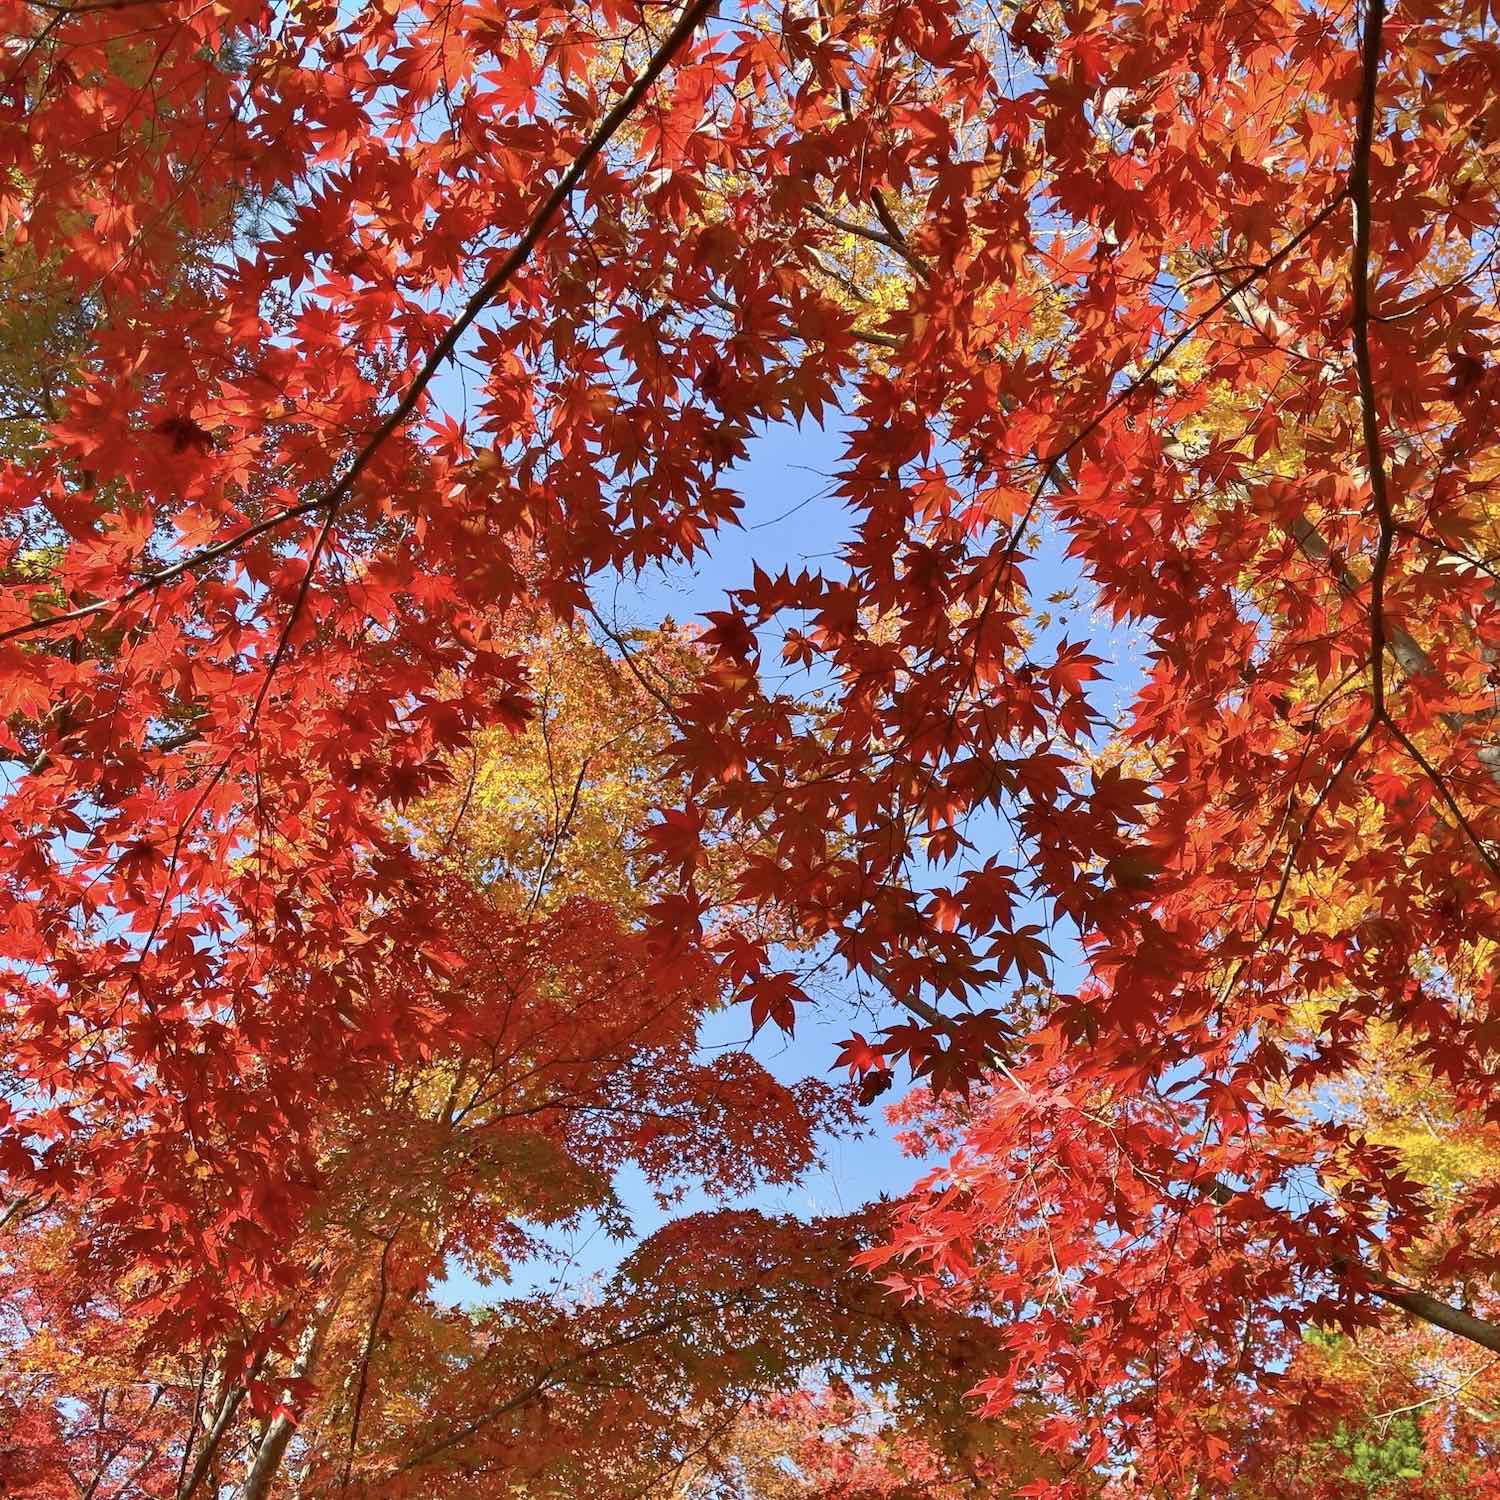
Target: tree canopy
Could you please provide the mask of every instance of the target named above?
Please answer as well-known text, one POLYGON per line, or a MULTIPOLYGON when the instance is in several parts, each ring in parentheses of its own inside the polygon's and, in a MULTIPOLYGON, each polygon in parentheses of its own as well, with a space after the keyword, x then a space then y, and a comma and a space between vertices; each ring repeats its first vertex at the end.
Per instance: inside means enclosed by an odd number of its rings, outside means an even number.
POLYGON ((0 1013, 0 1489, 39 1500, 350 1495, 1239 1497, 1500 1494, 1500 738, 1499 3, 1309 0, 785 0, 0 0, 0 828, 5 1004, 0 1013), (741 529, 743 465, 766 430, 822 421, 843 433, 830 497, 850 518, 836 557, 797 570, 766 559, 741 529), (897 1082, 894 1119, 932 1170, 900 1199, 802 1219, 746 1205, 758 1185, 795 1182, 897 1082), (559 1227, 595 1220, 627 1236, 626 1169, 667 1201, 708 1198, 637 1244, 589 1298, 530 1291, 513 1273, 559 1227), (730 1008, 781 1032, 845 997, 867 1012, 819 1079, 781 1080, 746 1050, 706 1051, 703 1026, 730 1008), (748 580, 689 625, 616 617, 605 592, 737 548, 748 580), (442 1290, 458 1273, 505 1291, 455 1307, 442 1290))

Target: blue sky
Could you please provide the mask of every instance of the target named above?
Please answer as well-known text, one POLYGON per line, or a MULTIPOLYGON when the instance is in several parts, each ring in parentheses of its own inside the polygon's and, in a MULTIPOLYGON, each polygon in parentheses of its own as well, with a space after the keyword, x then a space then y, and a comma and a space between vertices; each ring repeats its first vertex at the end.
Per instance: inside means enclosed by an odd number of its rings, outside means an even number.
MULTIPOLYGON (((753 443, 749 460, 730 479, 746 501, 741 526, 724 530, 691 567, 650 568, 635 579, 606 579, 595 591, 602 615, 623 626, 651 627, 670 617, 682 623, 721 605, 726 591, 749 583, 753 561, 773 571, 783 567, 837 568, 839 547, 850 533, 850 513, 828 492, 842 449, 842 429, 809 424, 773 426, 753 443)), ((761 1189, 739 1202, 769 1212, 810 1216, 853 1209, 884 1191, 898 1194, 918 1176, 920 1167, 902 1156, 880 1104, 867 1111, 867 1133, 862 1139, 829 1141, 823 1165, 796 1186, 761 1189)), ((705 1052, 744 1047, 778 1078, 789 1082, 808 1076, 829 1078, 839 1043, 856 1024, 849 1011, 832 1003, 825 1012, 803 1011, 793 1038, 769 1025, 752 1038, 746 1010, 740 1006, 710 1018, 701 1037, 705 1052)), ((579 1291, 591 1276, 609 1272, 631 1247, 613 1242, 592 1222, 573 1233, 550 1237, 566 1258, 561 1269, 566 1289, 579 1291)), ((622 1171, 616 1184, 637 1235, 643 1238, 673 1217, 709 1207, 712 1200, 695 1190, 667 1211, 661 1208, 651 1187, 637 1171, 622 1171)), ((560 1269, 550 1264, 518 1267, 512 1285, 485 1291, 461 1275, 452 1278, 443 1291, 452 1300, 469 1301, 552 1284, 560 1269)))
MULTIPOLYGON (((670 617, 682 623, 720 606, 726 591, 749 584, 753 562, 773 573, 783 568, 840 571, 839 549, 851 533, 852 515, 833 494, 832 480, 842 455, 844 429, 834 419, 826 426, 777 424, 753 441, 748 459, 728 478, 745 500, 740 527, 726 528, 691 566, 649 569, 635 579, 601 579, 594 590, 601 614, 622 627, 651 627, 670 617)), ((860 1139, 830 1141, 822 1166, 793 1187, 763 1189, 739 1201, 743 1206, 804 1216, 852 1210, 882 1192, 900 1194, 921 1173, 922 1166, 904 1157, 883 1114, 899 1089, 866 1111, 866 1134, 860 1139)), ((744 1046, 781 1080, 830 1076, 839 1043, 853 1029, 872 1030, 871 1018, 840 1002, 836 993, 820 1008, 799 1011, 796 1035, 789 1038, 770 1025, 753 1038, 743 1006, 710 1018, 701 1040, 706 1051, 744 1046)), ((593 1223, 573 1233, 552 1236, 565 1258, 563 1266, 540 1264, 518 1267, 511 1285, 485 1290, 459 1275, 443 1288, 446 1298, 464 1303, 551 1285, 561 1276, 564 1293, 581 1291, 590 1278, 612 1270, 630 1247, 612 1241, 593 1223)), ((1138 677, 1138 645, 1126 631, 1110 629, 1083 606, 1054 608, 1057 620, 1047 635, 1090 639, 1096 652, 1113 663, 1096 697, 1100 709, 1113 713, 1138 677)), ((621 1172, 616 1184, 638 1237, 648 1235, 671 1217, 711 1206, 705 1195, 691 1190, 680 1204, 664 1211, 639 1173, 621 1172)), ((1031 572, 1036 599, 1080 585, 1078 574, 1066 558, 1063 539, 1045 535, 1031 572)), ((970 837, 994 839, 994 851, 1004 855, 1009 836, 997 817, 991 829, 970 829, 970 837)), ((1068 951, 1061 951, 1061 978, 1066 984, 1077 971, 1068 951)), ((1077 597, 1086 604, 1088 590, 1080 586, 1077 597)))

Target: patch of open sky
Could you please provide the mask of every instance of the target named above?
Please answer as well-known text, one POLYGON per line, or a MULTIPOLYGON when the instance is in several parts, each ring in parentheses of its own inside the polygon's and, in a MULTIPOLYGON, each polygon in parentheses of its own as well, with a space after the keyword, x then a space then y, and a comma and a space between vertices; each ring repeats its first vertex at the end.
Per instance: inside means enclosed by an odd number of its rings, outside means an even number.
MULTIPOLYGON (((748 458, 725 479, 745 501, 737 526, 725 527, 692 561, 650 567, 635 577, 602 576, 594 580, 595 607, 614 628, 651 628, 670 619, 685 625, 724 605, 727 592, 749 585, 753 568, 847 574, 841 550, 852 537, 857 516, 836 495, 836 478, 849 428, 846 420, 834 415, 824 425, 783 423, 769 426, 751 443, 748 458)), ((473 1305, 501 1295, 551 1291, 561 1297, 578 1296, 616 1267, 635 1242, 676 1217, 722 1205, 696 1188, 665 1204, 637 1171, 619 1172, 614 1186, 632 1224, 631 1241, 612 1240, 597 1219, 538 1235, 556 1254, 514 1267, 506 1289, 484 1288, 456 1268, 439 1292, 444 1301, 473 1305)), ((830 1074, 840 1041, 854 1028, 869 1032, 899 1015, 882 997, 856 991, 836 965, 823 965, 811 986, 816 1003, 799 1011, 796 1032, 789 1038, 771 1025, 752 1037, 744 1006, 721 1012, 706 1022, 699 1042, 705 1055, 743 1048, 783 1081, 830 1074)), ((1091 586, 1067 551, 1067 536, 1044 523, 1029 570, 1033 598, 1046 609, 1033 652, 1046 657, 1061 639, 1084 640, 1105 662, 1106 679, 1094 695, 1099 712, 1116 720, 1141 679, 1142 645, 1139 631, 1114 623, 1092 605, 1091 586)), ((882 1102, 865 1109, 862 1135, 827 1142, 823 1162, 795 1185, 760 1187, 732 1205, 804 1218, 853 1210, 881 1194, 901 1194, 932 1164, 905 1157, 882 1102)), ((1018 858, 1014 837, 1002 818, 988 812, 965 830, 975 845, 973 858, 1018 858)), ((1054 931, 1049 935, 1058 956, 1053 978, 1061 989, 1080 983, 1084 972, 1076 935, 1054 931)), ((919 865, 913 875, 924 886, 943 879, 943 870, 919 865)), ((798 689, 815 688, 816 681, 804 673, 798 689)), ((768 667, 778 654, 766 649, 768 667)))

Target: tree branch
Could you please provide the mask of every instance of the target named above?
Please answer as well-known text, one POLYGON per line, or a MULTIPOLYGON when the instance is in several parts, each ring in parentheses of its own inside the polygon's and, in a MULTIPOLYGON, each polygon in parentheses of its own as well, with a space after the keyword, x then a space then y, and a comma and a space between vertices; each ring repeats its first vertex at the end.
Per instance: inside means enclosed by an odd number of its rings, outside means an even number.
POLYGON ((1367 1281, 1371 1294, 1419 1319, 1494 1352, 1500 1353, 1500 1327, 1400 1282, 1367 1265, 1343 1262, 1345 1268, 1353 1271, 1357 1278, 1367 1281))
MULTIPOLYGON (((219 1404, 218 1413, 190 1474, 179 1487, 175 1500, 189 1500, 207 1474, 215 1453, 247 1392, 248 1385, 255 1380, 264 1364, 267 1352, 264 1346, 255 1356, 243 1381, 232 1384, 225 1392, 219 1404)), ((290 1314, 289 1309, 280 1313, 271 1326, 270 1332, 278 1331, 290 1314)))
POLYGON ((931 271, 924 260, 909 248, 902 237, 887 230, 877 230, 836 215, 816 203, 808 203, 807 209, 813 216, 832 227, 882 246, 894 252, 908 263, 924 282, 931 280, 931 271))
POLYGON ((117 609, 232 551, 240 545, 301 516, 324 512, 325 520, 310 555, 304 580, 267 671, 267 679, 274 675, 305 602, 311 579, 325 547, 334 517, 352 494, 355 484, 385 443, 411 417, 438 371, 452 357, 462 336, 523 266, 589 168, 719 0, 693 0, 640 75, 602 121, 534 215, 522 235, 496 269, 480 285, 428 355, 396 405, 357 452, 348 469, 327 494, 305 500, 150 575, 120 595, 0 633, 0 643, 117 609))
POLYGON ((1366 466, 1379 533, 1370 582, 1370 650, 1372 721, 1384 725, 1432 783, 1493 878, 1500 884, 1500 862, 1479 836, 1439 772, 1390 715, 1385 693, 1384 660, 1387 644, 1387 626, 1384 616, 1384 591, 1397 529, 1389 496, 1369 337, 1370 320, 1371 198, 1369 166, 1373 140, 1386 0, 1368 0, 1362 48, 1363 80, 1354 155, 1349 176, 1349 192, 1353 207, 1355 230, 1351 267, 1353 310, 1351 325, 1366 466))
POLYGON ((926 282, 932 280, 932 271, 927 261, 910 248, 905 235, 878 187, 871 187, 871 202, 882 225, 895 243, 899 246, 899 251, 926 282))
POLYGON ((1354 153, 1348 178, 1355 228, 1351 265, 1353 311, 1351 329, 1358 385, 1365 460, 1379 532, 1371 578, 1370 623, 1373 716, 1385 719, 1384 659, 1386 647, 1384 588, 1396 531, 1388 492, 1383 440, 1380 428, 1369 339, 1370 309, 1371 207, 1369 167, 1373 141, 1385 0, 1368 0, 1363 40, 1363 80, 1354 153))
POLYGON ((361 1421, 368 1388, 369 1366, 388 1296, 390 1254, 399 1233, 399 1226, 385 1241, 380 1260, 378 1289, 362 1352, 357 1389, 351 1415, 349 1439, 340 1488, 341 1495, 348 1487, 352 1465, 357 1449, 361 1421))
MULTIPOLYGON (((279 1468, 297 1424, 294 1417, 281 1409, 267 1424, 237 1494, 237 1500, 264 1500, 279 1468)), ((310 1378, 317 1367, 324 1339, 346 1291, 353 1267, 346 1265, 316 1309, 302 1333, 290 1374, 292 1379, 301 1381, 310 1378)))
POLYGON ((421 1466, 457 1444, 476 1434, 492 1422, 528 1404, 539 1396, 566 1371, 602 1354, 611 1353, 654 1338, 676 1325, 690 1321, 709 1309, 695 1308, 686 1313, 658 1319, 629 1334, 588 1347, 573 1355, 550 1366, 520 1393, 493 1407, 436 1442, 419 1450, 401 1463, 395 1472, 404 1473, 421 1466))

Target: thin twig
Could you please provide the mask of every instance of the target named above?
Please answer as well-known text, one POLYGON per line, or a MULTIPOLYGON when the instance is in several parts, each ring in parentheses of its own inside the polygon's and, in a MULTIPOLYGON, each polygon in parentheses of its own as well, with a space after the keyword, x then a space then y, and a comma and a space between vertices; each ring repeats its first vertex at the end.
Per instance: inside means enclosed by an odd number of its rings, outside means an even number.
POLYGON ((558 850, 571 825, 579 804, 580 796, 589 766, 589 757, 585 756, 581 762, 567 809, 556 822, 552 839, 525 913, 525 920, 531 919, 544 892, 554 864, 558 850))

